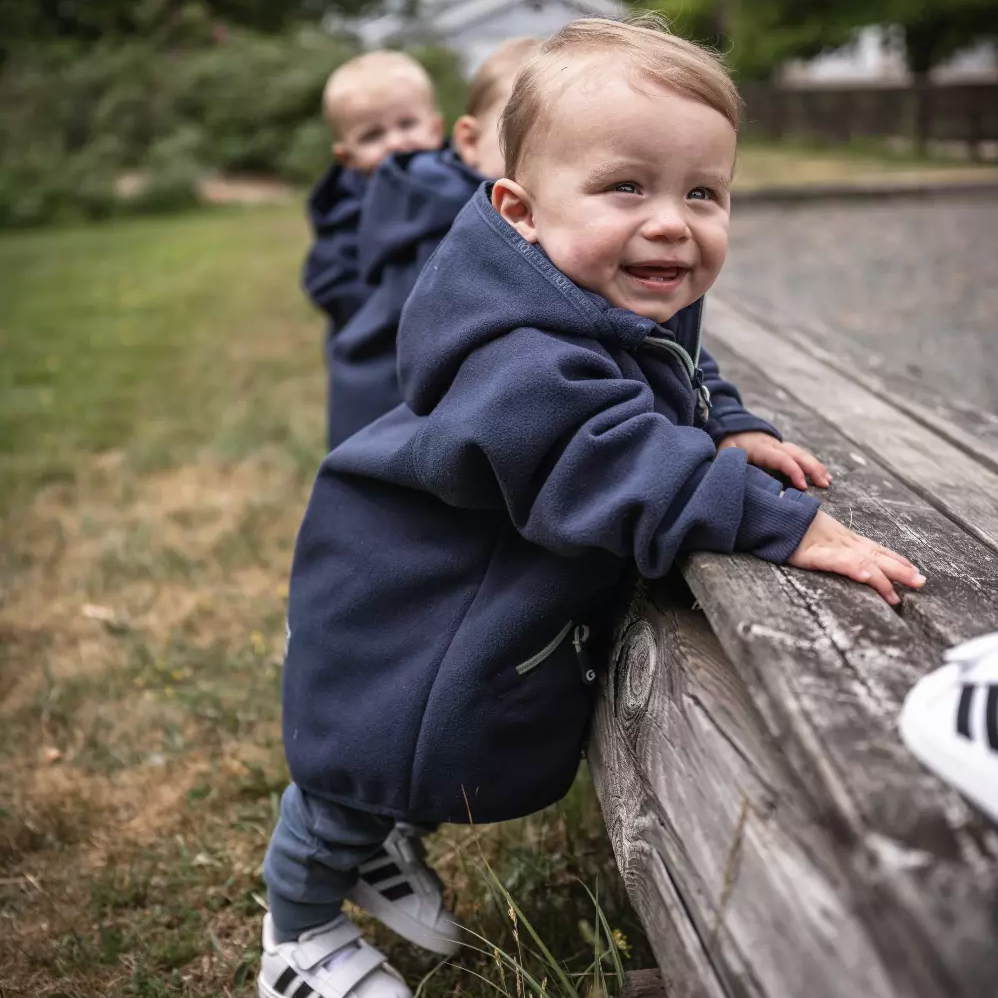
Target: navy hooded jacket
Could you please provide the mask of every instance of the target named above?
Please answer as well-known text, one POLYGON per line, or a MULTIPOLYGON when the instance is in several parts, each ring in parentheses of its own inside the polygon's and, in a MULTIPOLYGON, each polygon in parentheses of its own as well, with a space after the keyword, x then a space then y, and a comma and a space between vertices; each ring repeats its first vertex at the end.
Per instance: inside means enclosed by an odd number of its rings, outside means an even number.
POLYGON ((313 303, 330 316, 330 336, 345 325, 367 298, 371 290, 361 278, 358 257, 358 237, 362 200, 368 180, 362 175, 334 164, 318 183, 309 198, 307 208, 308 218, 314 234, 314 242, 306 258, 302 274, 303 285, 313 303))
POLYGON ((372 291, 363 305, 333 339, 330 376, 329 445, 330 449, 402 402, 397 376, 396 337, 403 306, 423 266, 483 179, 466 166, 449 146, 441 150, 395 155, 384 161, 369 182, 362 209, 359 234, 360 272, 372 291))
MULTIPOLYGON (((683 550, 744 551, 781 563, 795 549, 818 509, 815 501, 750 466, 739 448, 718 451, 698 412, 697 372, 686 362, 696 355, 701 303, 684 310, 665 328, 578 288, 495 212, 482 185, 422 274, 405 309, 399 335, 399 371, 405 402, 328 455, 320 470, 296 545, 290 590, 284 689, 284 743, 293 780, 309 792, 364 809, 422 821, 504 820, 542 808, 565 794, 576 771, 592 708, 592 671, 585 651, 589 623, 630 565, 649 578, 662 577, 683 550)), ((759 428, 703 354, 712 376, 715 410, 708 428, 759 428)))

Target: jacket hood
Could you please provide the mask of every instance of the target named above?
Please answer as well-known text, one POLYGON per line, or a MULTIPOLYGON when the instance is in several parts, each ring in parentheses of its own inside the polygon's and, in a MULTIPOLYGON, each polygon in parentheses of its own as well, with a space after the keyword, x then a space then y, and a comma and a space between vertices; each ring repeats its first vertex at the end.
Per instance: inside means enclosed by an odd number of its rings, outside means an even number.
POLYGON ((446 146, 438 150, 397 154, 384 161, 372 177, 366 191, 360 230, 360 270, 366 281, 377 284, 383 269, 388 262, 412 255, 415 245, 428 238, 441 237, 448 231, 455 217, 484 179, 464 164, 452 148, 446 146))
POLYGON ((684 308, 663 325, 628 310, 616 308, 599 295, 580 288, 554 266, 541 248, 526 241, 495 211, 490 202, 491 183, 482 183, 422 272, 404 308, 398 334, 399 379, 404 400, 414 412, 423 416, 431 411, 449 387, 465 357, 491 340, 523 326, 576 336, 588 336, 609 346, 617 345, 636 351, 649 335, 671 338, 694 357, 703 298, 684 308))
POLYGON ((364 176, 333 163, 313 190, 307 202, 308 217, 315 231, 320 235, 348 225, 359 216, 363 196, 369 181, 364 176))

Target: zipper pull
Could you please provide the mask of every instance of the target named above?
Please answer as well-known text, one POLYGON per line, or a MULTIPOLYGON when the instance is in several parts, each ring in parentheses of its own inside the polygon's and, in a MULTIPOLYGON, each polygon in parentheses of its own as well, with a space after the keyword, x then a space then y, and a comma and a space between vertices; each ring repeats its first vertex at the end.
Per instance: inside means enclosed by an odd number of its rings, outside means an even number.
POLYGON ((702 419, 705 423, 709 420, 710 413, 711 399, 710 392, 706 385, 702 384, 702 372, 697 368, 698 382, 697 388, 698 402, 698 410, 702 419))
POLYGON ((590 635, 590 630, 588 626, 583 624, 574 628, 572 641, 578 660, 582 681, 587 685, 592 685, 596 678, 596 672, 591 663, 587 652, 584 646, 590 635))

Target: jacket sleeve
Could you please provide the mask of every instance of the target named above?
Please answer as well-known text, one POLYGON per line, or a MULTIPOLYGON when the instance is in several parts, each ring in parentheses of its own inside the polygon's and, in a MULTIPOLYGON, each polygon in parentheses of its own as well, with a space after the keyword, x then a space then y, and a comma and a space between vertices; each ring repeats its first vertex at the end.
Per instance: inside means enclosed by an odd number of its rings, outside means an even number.
POLYGON ((700 368, 703 374, 703 382, 711 396, 710 416, 705 428, 716 446, 729 434, 745 432, 762 432, 782 440, 780 432, 767 422, 755 416, 744 407, 739 393, 735 386, 721 377, 718 362, 702 347, 700 355, 700 368))
POLYGON ((365 301, 369 293, 360 275, 357 254, 357 231, 324 232, 315 233, 314 242, 307 255, 302 270, 302 284, 311 301, 330 316, 337 328, 342 327, 365 301))
POLYGON ((665 575, 678 553, 687 550, 746 551, 775 562, 787 560, 818 510, 814 499, 789 488, 783 493, 775 480, 746 464, 744 452, 734 448, 717 453, 710 437, 698 428, 675 424, 658 410, 648 385, 625 378, 609 354, 590 342, 532 330, 518 330, 480 348, 466 358, 446 395, 424 421, 413 452, 417 475, 427 489, 453 505, 505 506, 515 527, 525 539, 565 556, 596 547, 633 560, 644 577, 665 575))

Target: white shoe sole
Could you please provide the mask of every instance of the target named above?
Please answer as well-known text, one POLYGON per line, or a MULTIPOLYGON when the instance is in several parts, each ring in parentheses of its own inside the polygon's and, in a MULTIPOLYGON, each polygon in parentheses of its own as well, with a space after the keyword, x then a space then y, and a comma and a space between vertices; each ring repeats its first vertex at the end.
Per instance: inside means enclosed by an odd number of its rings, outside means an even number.
POLYGON ((902 739, 909 750, 929 769, 941 777, 980 808, 998 823, 998 794, 987 789, 995 785, 996 768, 983 756, 977 756, 968 744, 966 752, 954 752, 953 736, 939 737, 938 719, 934 718, 926 702, 940 686, 953 681, 950 677, 933 675, 930 680, 937 680, 927 689, 915 689, 906 701, 899 720, 899 727, 902 739), (935 724, 924 724, 927 715, 935 724))
POLYGON ((456 939, 449 937, 408 915, 362 880, 359 880, 347 895, 348 899, 376 918, 397 934, 414 944, 442 956, 453 956, 460 950, 460 944, 456 939))

